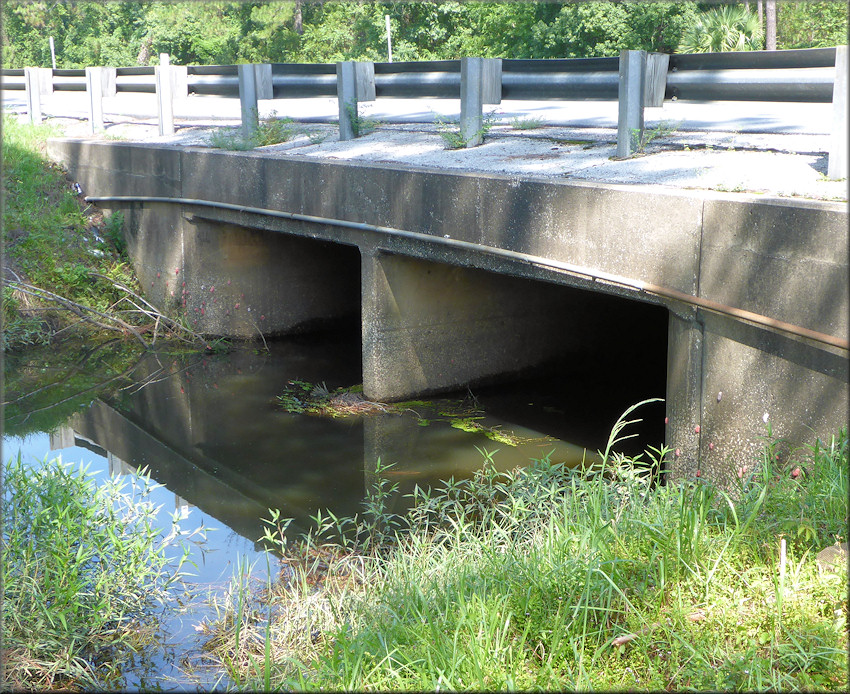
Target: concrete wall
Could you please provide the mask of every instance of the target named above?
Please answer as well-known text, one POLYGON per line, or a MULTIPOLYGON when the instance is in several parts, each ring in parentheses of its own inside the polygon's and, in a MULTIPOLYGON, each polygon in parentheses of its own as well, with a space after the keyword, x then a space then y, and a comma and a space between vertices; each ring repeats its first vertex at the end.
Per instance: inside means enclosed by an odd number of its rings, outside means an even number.
MULTIPOLYGON (((358 247, 361 257, 364 382, 367 396, 393 398, 437 390, 519 368, 576 346, 568 336, 579 316, 577 303, 542 286, 517 285, 514 279, 497 279, 482 271, 660 303, 670 308, 667 347, 667 443, 674 451, 673 474, 688 476, 701 466, 705 475, 724 479, 760 447, 766 413, 775 433, 797 443, 834 432, 848 421, 848 351, 769 330, 552 269, 416 239, 185 204, 172 220, 182 237, 181 257, 195 292, 213 279, 202 274, 209 268, 227 278, 259 268, 256 288, 276 298, 262 307, 299 302, 298 310, 280 308, 279 330, 351 312, 352 254, 325 253, 325 246, 298 245, 293 236, 358 247), (271 249, 264 270, 259 253, 238 252, 251 260, 235 271, 229 248, 246 248, 251 233, 238 227, 265 230, 263 245, 271 249), (327 292, 311 280, 334 280, 346 276, 327 292), (276 287, 275 267, 286 268, 276 276, 296 288, 276 287), (324 299, 306 310, 307 296, 323 294, 324 299), (303 263, 315 263, 314 270, 295 272, 303 263)), ((842 338, 848 339, 848 259, 847 209, 845 204, 630 186, 580 183, 291 158, 242 153, 111 143, 50 142, 49 151, 91 195, 167 195, 218 201, 405 229, 440 239, 447 237, 581 265, 720 302, 842 338)), ((155 265, 175 262, 175 240, 142 215, 134 223, 137 270, 148 284, 155 265), (160 237, 142 249, 149 232, 160 237)), ((593 341, 620 340, 629 351, 629 336, 608 325, 595 330, 593 341)), ((210 319, 204 329, 225 330, 210 319)))
POLYGON ((243 338, 308 331, 345 318, 359 319, 360 259, 356 248, 187 216, 179 207, 162 203, 125 207, 128 249, 138 278, 150 301, 173 314, 184 314, 193 329, 203 334, 243 338))

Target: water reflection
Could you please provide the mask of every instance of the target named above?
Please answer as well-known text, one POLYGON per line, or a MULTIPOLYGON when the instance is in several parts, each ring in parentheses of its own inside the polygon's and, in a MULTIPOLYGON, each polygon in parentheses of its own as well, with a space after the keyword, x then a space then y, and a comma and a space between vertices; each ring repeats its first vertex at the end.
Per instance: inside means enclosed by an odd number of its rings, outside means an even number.
POLYGON ((282 410, 276 400, 289 380, 323 382, 330 388, 352 385, 360 380, 358 335, 337 336, 334 340, 304 337, 269 343, 269 350, 241 349, 222 355, 184 356, 149 354, 138 364, 131 384, 75 414, 51 436, 51 449, 59 450, 70 445, 84 446, 105 456, 116 471, 146 467, 153 478, 175 493, 177 509, 196 506, 244 537, 254 540, 262 535, 262 519, 271 507, 294 519, 293 530, 305 530, 318 509, 328 509, 340 516, 358 512, 378 460, 392 466, 385 475, 401 487, 393 508, 399 511, 412 487, 470 475, 483 463, 482 451, 496 452, 496 466, 505 470, 548 455, 555 461, 575 465, 586 455, 583 447, 485 413, 476 423, 483 428, 472 432, 453 427, 444 415, 445 401, 419 403, 400 413, 384 413, 337 419, 289 413, 282 410), (488 438, 488 429, 509 434, 517 443, 511 446, 488 438))
MULTIPOLYGON (((376 461, 393 466, 381 473, 400 486, 390 510, 400 511, 413 487, 471 475, 483 463, 482 451, 494 452, 496 467, 506 470, 546 456, 569 465, 580 463, 586 451, 603 447, 611 425, 622 410, 648 394, 631 392, 612 400, 613 388, 596 388, 605 395, 593 401, 575 366, 563 365, 559 374, 460 393, 458 398, 473 398, 484 415, 475 422, 482 428, 471 433, 452 426, 444 401, 412 404, 402 412, 333 419, 284 412, 276 399, 291 380, 325 383, 329 389, 361 382, 359 331, 347 333, 289 338, 267 344, 269 349, 240 348, 226 354, 190 355, 155 353, 144 355, 132 375, 71 416, 34 447, 24 444, 25 454, 42 460, 49 451, 63 452, 64 460, 78 462, 80 452, 89 451, 103 460, 103 474, 125 474, 145 467, 160 485, 158 501, 169 514, 175 510, 189 530, 200 525, 219 527, 196 553, 197 586, 225 586, 240 555, 264 565, 257 549, 269 508, 279 508, 284 516, 293 518, 293 532, 308 529, 311 515, 324 508, 343 516, 359 512, 368 485, 375 482, 376 461), (518 445, 512 446, 487 438, 487 429, 511 435, 518 445), (567 393, 582 393, 581 397, 563 397, 567 393)), ((172 643, 180 643, 180 654, 201 652, 194 627, 210 610, 184 603, 184 617, 167 625, 172 643)), ((181 688, 192 683, 164 655, 158 665, 165 689, 181 688)), ((15 424, 18 428, 31 414, 16 410, 15 424)), ((27 398, 7 391, 7 400, 27 398)), ((32 412, 47 409, 41 403, 30 406, 32 412)), ((26 367, 35 373, 42 364, 26 367)))

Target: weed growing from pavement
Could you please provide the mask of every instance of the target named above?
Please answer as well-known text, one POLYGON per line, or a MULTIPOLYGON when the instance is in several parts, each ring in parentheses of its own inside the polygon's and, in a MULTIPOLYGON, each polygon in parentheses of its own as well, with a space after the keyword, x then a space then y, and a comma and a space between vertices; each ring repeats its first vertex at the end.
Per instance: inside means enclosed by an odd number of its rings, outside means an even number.
POLYGON ((668 121, 662 121, 653 128, 644 128, 643 133, 638 129, 632 129, 631 134, 631 145, 635 153, 640 154, 645 153, 646 147, 654 140, 671 134, 678 130, 680 123, 672 123, 668 121))
POLYGON ((360 113, 360 104, 346 104, 345 108, 351 124, 355 137, 366 135, 376 130, 383 122, 378 119, 372 118, 360 113))
POLYGON ((521 130, 525 130, 536 129, 542 127, 544 122, 542 118, 536 117, 516 117, 511 120, 511 125, 514 129, 521 130))
POLYGON ((250 136, 245 136, 240 129, 219 128, 212 133, 208 141, 209 146, 216 148, 234 151, 245 151, 260 147, 287 142, 297 135, 299 131, 293 120, 288 117, 278 118, 277 113, 273 111, 270 115, 259 122, 256 131, 250 136))
POLYGON ((458 120, 448 120, 437 114, 434 114, 434 122, 436 123, 438 132, 446 145, 448 149, 461 149, 467 147, 470 142, 476 139, 480 136, 482 138, 486 136, 496 123, 497 117, 496 111, 492 111, 483 115, 481 128, 469 138, 465 138, 461 132, 458 120))

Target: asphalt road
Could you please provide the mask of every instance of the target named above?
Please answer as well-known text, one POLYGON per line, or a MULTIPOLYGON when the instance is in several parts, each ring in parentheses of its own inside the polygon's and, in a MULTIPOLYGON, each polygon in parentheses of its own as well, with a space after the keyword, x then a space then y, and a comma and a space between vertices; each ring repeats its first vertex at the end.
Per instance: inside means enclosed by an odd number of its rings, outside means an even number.
MULTIPOLYGON (((649 128, 666 121, 682 130, 782 134, 830 134, 832 127, 832 104, 749 102, 668 102, 662 108, 646 108, 645 120, 649 128)), ((541 119, 547 125, 581 128, 617 128, 617 101, 505 101, 499 106, 485 106, 485 112, 495 111, 495 117, 504 122, 519 118, 541 119)), ((413 99, 384 99, 361 105, 361 114, 391 123, 429 123, 436 118, 455 119, 459 117, 459 100, 413 99)), ((264 117, 272 113, 307 122, 325 122, 338 120, 337 99, 329 98, 260 101, 260 116, 264 117)), ((192 96, 175 103, 175 118, 196 123, 239 120, 239 99, 199 96, 192 96)), ((123 93, 104 100, 105 119, 110 122, 118 116, 143 119, 156 118, 155 95, 123 93)), ((43 110, 45 115, 87 118, 87 103, 85 92, 58 92, 44 99, 43 110)), ((2 108, 21 113, 26 111, 23 91, 4 91, 2 108)))

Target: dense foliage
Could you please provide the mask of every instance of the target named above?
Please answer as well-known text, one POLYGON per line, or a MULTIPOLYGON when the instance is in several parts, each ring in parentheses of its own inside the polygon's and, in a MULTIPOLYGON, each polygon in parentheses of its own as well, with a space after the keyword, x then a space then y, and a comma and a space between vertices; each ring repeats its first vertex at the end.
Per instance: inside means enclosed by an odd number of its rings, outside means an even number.
POLYGON ((148 477, 127 479, 113 478, 99 486, 83 468, 73 469, 57 458, 36 469, 22 462, 20 454, 4 465, 2 555, 4 665, 0 687, 5 691, 59 688, 98 690, 106 684, 122 687, 121 667, 129 661, 145 657, 145 646, 151 642, 158 626, 157 611, 181 577, 179 566, 169 559, 165 550, 175 537, 163 538, 154 521, 157 511, 149 497, 154 486, 148 477))
POLYGON ((762 47, 762 31, 757 15, 742 7, 729 5, 714 9, 702 14, 686 33, 680 46, 682 53, 758 50, 762 47))
MULTIPOLYGON (((239 62, 324 62, 350 59, 387 60, 385 15, 391 18, 394 60, 452 59, 467 56, 515 58, 554 58, 616 55, 621 48, 673 52, 679 50, 685 33, 713 9, 709 3, 681 2, 411 2, 176 2, 27 2, 12 0, 2 4, 3 67, 51 66, 49 37, 54 36, 57 67, 150 65, 161 52, 169 53, 176 64, 231 64, 239 62)), ((844 2, 791 2, 778 4, 778 48, 790 48, 834 45, 847 42, 847 8, 844 2)), ((761 30, 756 38, 757 49, 763 46, 761 30)))

